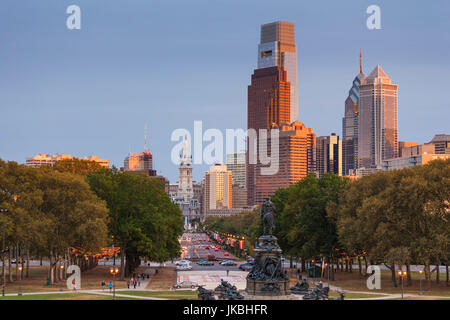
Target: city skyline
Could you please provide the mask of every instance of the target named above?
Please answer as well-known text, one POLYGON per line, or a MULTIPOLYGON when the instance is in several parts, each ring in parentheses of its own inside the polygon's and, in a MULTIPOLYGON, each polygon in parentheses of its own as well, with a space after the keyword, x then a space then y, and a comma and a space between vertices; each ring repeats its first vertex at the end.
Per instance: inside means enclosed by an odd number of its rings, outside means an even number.
MULTIPOLYGON (((78 34, 64 28, 66 3, 28 7, 21 3, 6 2, 8 16, 2 16, 0 26, 6 39, 3 57, 5 71, 1 81, 2 127, 0 143, 1 158, 24 163, 26 158, 39 153, 68 153, 78 156, 94 154, 111 160, 111 164, 121 167, 128 152, 143 152, 142 134, 145 122, 149 122, 149 149, 154 156, 154 169, 174 183, 177 179, 178 167, 170 161, 170 151, 174 143, 170 141, 170 132, 178 127, 191 130, 194 120, 203 120, 206 128, 245 128, 248 76, 255 67, 255 44, 259 43, 259 26, 278 20, 294 21, 298 56, 300 121, 313 128, 318 137, 340 131, 343 112, 342 103, 347 95, 349 85, 356 74, 359 48, 364 52, 364 65, 366 73, 380 63, 399 87, 399 141, 429 142, 436 134, 445 133, 448 104, 443 93, 448 82, 445 76, 450 69, 441 52, 448 52, 450 41, 436 41, 448 37, 436 24, 449 24, 442 10, 450 4, 443 2, 423 13, 419 4, 404 14, 401 5, 381 2, 383 30, 368 30, 365 26, 367 1, 351 2, 342 5, 326 4, 341 16, 333 19, 314 5, 307 6, 285 1, 269 15, 264 9, 272 8, 268 2, 262 2, 256 16, 250 17, 250 4, 243 4, 242 11, 236 14, 236 25, 221 18, 217 26, 211 25, 205 31, 200 24, 189 25, 188 30, 180 29, 181 23, 165 30, 161 24, 161 34, 150 33, 152 37, 159 38, 165 44, 174 39, 188 51, 193 48, 194 52, 185 57, 172 46, 166 59, 149 44, 142 44, 141 39, 155 22, 136 21, 130 26, 107 24, 104 18, 93 22, 96 6, 85 1, 78 1, 83 13, 83 25, 78 34), (215 35, 218 39, 209 50, 196 40, 192 45, 179 39, 197 32, 203 37, 215 35), (195 93, 185 78, 192 75, 195 84, 203 78, 204 90, 195 93), (126 41, 136 61, 127 60, 127 50, 116 46, 117 40, 126 41), (414 18, 422 14, 428 25, 414 26, 414 18), (23 22, 22 28, 11 30, 11 18, 23 22), (167 95, 169 80, 172 88, 176 88, 177 94, 172 97, 167 95), (103 36, 101 45, 105 47, 102 51, 93 43, 103 36), (315 40, 325 32, 329 33, 321 44, 315 40), (159 62, 160 66, 150 63, 146 55, 159 62), (232 45, 238 45, 240 49, 224 51, 232 45), (337 30, 332 28, 336 21, 342 22, 337 30), (169 60, 175 67, 164 70, 169 60), (307 14, 321 18, 315 23, 307 14), (170 125, 161 123, 160 119, 170 119, 170 125), (191 58, 192 67, 185 64, 191 58), (318 95, 325 89, 327 95, 318 95), (420 132, 416 129, 419 122, 421 126, 420 132), (85 114, 91 115, 91 119, 86 119, 85 114)), ((120 13, 120 4, 113 4, 103 9, 112 21, 120 13)), ((143 17, 138 7, 130 6, 122 13, 126 18, 143 17)), ((194 180, 199 181, 209 165, 193 165, 194 180)), ((224 13, 214 11, 209 20, 228 13, 226 6, 216 4, 224 13)), ((165 3, 149 9, 155 19, 156 11, 165 9, 165 3)), ((175 17, 183 12, 184 7, 182 3, 175 13, 175 17)))

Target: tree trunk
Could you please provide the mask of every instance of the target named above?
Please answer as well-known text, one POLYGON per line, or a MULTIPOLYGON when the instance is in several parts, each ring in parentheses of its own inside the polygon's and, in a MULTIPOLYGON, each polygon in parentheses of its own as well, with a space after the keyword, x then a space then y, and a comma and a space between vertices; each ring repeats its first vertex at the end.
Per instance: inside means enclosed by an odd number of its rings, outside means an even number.
POLYGON ((123 245, 121 245, 120 250, 120 280, 122 280, 122 282, 125 278, 125 267, 124 263, 125 257, 125 249, 123 245))
POLYGON ((363 258, 364 256, 365 270, 364 274, 367 275, 368 263, 367 258, 364 254, 363 258))
POLYGON ((426 262, 424 267, 426 282, 427 284, 426 289, 429 290, 431 289, 431 277, 430 266, 429 262, 426 262))
POLYGON ((352 257, 349 261, 349 270, 351 274, 353 271, 353 266, 352 268, 353 264, 353 259, 352 257))
POLYGON ((395 263, 392 263, 391 272, 391 279, 394 285, 395 287, 396 285, 396 272, 395 263))
POLYGON ((446 263, 446 286, 449 286, 449 273, 448 260, 446 263))
POLYGON ((345 272, 348 272, 349 263, 349 259, 347 257, 345 260, 345 272))
POLYGON ((408 287, 412 285, 412 279, 411 274, 410 263, 408 263, 410 262, 406 263, 407 277, 407 285, 408 287))
POLYGON ((362 276, 362 265, 361 258, 358 254, 358 258, 359 272, 360 276, 362 276))
POLYGON ((441 262, 440 259, 437 259, 436 274, 436 284, 439 284, 440 282, 440 266, 441 262))
POLYGON ((8 264, 8 271, 9 281, 12 282, 13 282, 12 269, 11 271, 12 267, 11 269, 12 266, 11 264, 12 256, 12 252, 11 247, 9 251, 8 264))
POLYGON ((26 278, 29 278, 29 272, 30 256, 30 251, 29 247, 27 247, 26 258, 27 256, 26 263, 26 278))
POLYGON ((15 277, 16 281, 20 278, 18 278, 19 274, 19 258, 18 245, 16 245, 15 252, 16 266, 15 264, 16 268, 15 267, 16 271, 16 279, 15 277))

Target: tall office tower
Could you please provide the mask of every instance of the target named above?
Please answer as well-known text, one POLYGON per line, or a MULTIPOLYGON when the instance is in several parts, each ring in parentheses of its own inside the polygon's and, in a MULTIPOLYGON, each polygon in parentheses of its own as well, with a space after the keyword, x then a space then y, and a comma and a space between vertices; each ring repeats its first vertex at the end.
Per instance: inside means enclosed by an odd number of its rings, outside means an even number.
POLYGON ((321 178, 324 173, 332 173, 337 175, 342 176, 342 142, 337 135, 333 133, 329 136, 321 136, 316 139, 316 171, 321 178))
POLYGON ((288 123, 291 123, 298 120, 298 89, 297 85, 298 81, 297 58, 295 39, 294 23, 282 21, 275 22, 261 25, 261 34, 260 43, 258 47, 258 69, 277 66, 282 67, 287 73, 287 80, 290 84, 290 117, 288 123))
MULTIPOLYGON (((251 84, 248 88, 248 130, 256 129, 256 140, 259 136, 259 130, 269 130, 273 124, 279 126, 285 123, 289 124, 298 120, 297 61, 297 55, 294 34, 294 24, 282 21, 261 25, 261 39, 258 49, 258 61, 257 68, 252 75, 251 84)), ((246 160, 246 173, 247 202, 250 207, 256 203, 256 164, 250 164, 247 153, 246 160)), ((249 137, 247 148, 255 148, 256 154, 259 154, 257 140, 252 142, 249 137)))
POLYGON ((360 87, 359 95, 358 136, 358 168, 381 168, 383 159, 391 159, 398 156, 398 84, 391 84, 391 80, 379 65, 371 73, 360 87))
POLYGON ((278 169, 277 173, 268 175, 263 174, 261 168, 270 166, 257 163, 255 173, 255 204, 261 204, 267 198, 274 194, 277 189, 286 187, 297 182, 315 170, 315 152, 316 136, 312 129, 307 127, 299 121, 289 124, 286 123, 279 126, 275 124, 271 125, 273 129, 279 129, 279 138, 278 157, 275 151, 271 151, 271 139, 269 136, 267 144, 261 147, 262 153, 270 155, 274 160, 273 165, 278 165, 278 169))
POLYGON ((343 153, 342 170, 344 175, 348 175, 350 170, 357 169, 358 151, 358 112, 359 88, 364 82, 366 78, 362 70, 362 53, 360 50, 360 64, 359 71, 353 81, 351 89, 349 90, 349 94, 345 102, 345 115, 342 124, 342 149, 343 153))
POLYGON ((177 194, 177 198, 181 199, 185 202, 189 202, 193 198, 194 194, 192 176, 192 158, 189 145, 188 144, 187 137, 186 135, 182 150, 180 154, 179 173, 179 177, 177 194))
POLYGON ((226 163, 228 170, 232 172, 232 176, 233 184, 239 185, 245 187, 246 181, 246 162, 245 164, 246 150, 241 150, 226 155, 226 163))
POLYGON ((228 209, 232 208, 232 175, 231 171, 228 171, 226 165, 217 164, 210 167, 210 170, 205 173, 204 184, 203 209, 206 215, 209 210, 220 209, 228 209))

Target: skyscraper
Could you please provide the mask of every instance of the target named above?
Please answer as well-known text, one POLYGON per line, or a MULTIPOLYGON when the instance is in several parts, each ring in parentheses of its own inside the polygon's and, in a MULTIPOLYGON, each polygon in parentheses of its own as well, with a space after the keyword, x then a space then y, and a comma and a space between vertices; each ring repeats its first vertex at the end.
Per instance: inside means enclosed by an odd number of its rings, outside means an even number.
POLYGON ((351 89, 349 90, 349 94, 345 102, 345 113, 342 124, 342 153, 343 158, 342 165, 342 170, 344 175, 348 175, 350 170, 357 168, 358 152, 358 123, 359 101, 359 88, 364 82, 366 78, 362 70, 362 53, 360 50, 360 58, 359 71, 353 81, 351 89))
POLYGON ((296 49, 294 23, 282 21, 275 22, 261 25, 261 34, 260 43, 258 47, 258 69, 277 66, 282 67, 287 73, 287 79, 286 81, 290 83, 290 117, 288 123, 291 123, 298 120, 298 91, 297 84, 298 80, 297 59, 297 53, 296 49))
MULTIPOLYGON (((274 157, 274 161, 278 161, 278 173, 270 175, 264 175, 260 169, 267 166, 258 162, 255 169, 254 204, 260 204, 267 198, 274 194, 277 189, 281 188, 285 188, 292 184, 297 182, 315 170, 315 152, 316 136, 312 129, 307 127, 299 121, 289 124, 285 123, 278 127, 275 123, 272 127, 274 129, 279 128, 279 144, 278 155, 274 157)), ((271 138, 268 138, 267 144, 261 147, 263 153, 274 156, 275 152, 271 149, 271 138)))
POLYGON ((332 173, 337 175, 342 176, 342 142, 337 135, 333 133, 329 136, 321 136, 316 139, 316 171, 320 177, 325 173, 332 173))
POLYGON ((233 184, 239 185, 245 187, 246 181, 246 169, 245 158, 246 154, 245 150, 241 150, 226 155, 226 163, 228 170, 232 172, 232 176, 233 184))
POLYGON ((182 198, 185 202, 189 202, 193 197, 193 192, 192 169, 192 158, 190 150, 186 136, 184 143, 180 156, 179 169, 179 177, 177 194, 177 198, 182 198))
POLYGON ((220 209, 232 209, 232 176, 231 172, 227 170, 227 165, 216 164, 211 166, 209 171, 205 172, 204 184, 203 209, 206 216, 209 210, 220 209))
MULTIPOLYGON (((248 129, 254 129, 257 134, 255 138, 258 139, 259 134, 259 130, 267 130, 271 128, 273 124, 279 126, 285 123, 290 124, 298 119, 297 67, 297 56, 294 35, 294 23, 279 21, 272 23, 261 25, 261 42, 258 47, 258 63, 257 68, 252 76, 251 84, 248 88, 248 129)), ((248 153, 246 159, 247 200, 249 205, 255 204, 255 198, 256 168, 255 164, 249 163, 248 153)), ((255 145, 256 151, 258 155, 258 144, 248 139, 248 149, 255 145)))
POLYGON ((370 74, 365 81, 360 87, 359 95, 358 136, 358 167, 371 168, 381 168, 383 159, 391 159, 398 156, 398 84, 392 84, 389 76, 384 72, 382 68, 378 65, 370 74))

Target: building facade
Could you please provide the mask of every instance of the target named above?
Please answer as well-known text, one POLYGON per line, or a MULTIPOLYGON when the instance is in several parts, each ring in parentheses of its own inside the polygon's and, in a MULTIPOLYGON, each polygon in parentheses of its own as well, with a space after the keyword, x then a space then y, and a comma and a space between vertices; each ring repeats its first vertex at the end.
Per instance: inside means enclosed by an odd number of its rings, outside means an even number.
POLYGON ((342 123, 342 170, 344 175, 348 175, 350 170, 357 168, 358 156, 358 125, 359 103, 359 88, 364 82, 366 78, 362 70, 362 54, 360 51, 360 64, 359 71, 353 81, 351 89, 349 90, 349 94, 345 102, 345 114, 342 123))
POLYGON ((407 147, 404 147, 401 152, 403 157, 383 160, 383 171, 395 170, 417 166, 424 165, 431 161, 439 159, 445 160, 450 158, 450 154, 438 154, 436 151, 436 147, 432 142, 427 144, 419 145, 407 147))
POLYGON ((368 168, 372 167, 381 168, 383 159, 390 159, 398 157, 398 85, 392 83, 391 80, 379 65, 378 65, 370 74, 360 87, 359 96, 358 135, 358 168, 368 168))
POLYGON ((438 134, 434 136, 434 138, 429 142, 432 143, 435 147, 435 153, 438 154, 450 154, 450 135, 444 134, 438 134))
POLYGON ((124 171, 128 172, 132 171, 133 172, 147 172, 153 169, 153 158, 152 154, 148 151, 144 151, 146 152, 138 153, 129 153, 127 157, 125 158, 124 163, 124 171))
POLYGON ((278 170, 276 174, 265 175, 261 169, 268 166, 259 162, 255 167, 255 204, 261 204, 266 199, 273 195, 277 189, 286 187, 297 182, 307 176, 308 173, 313 173, 316 167, 315 160, 315 152, 316 136, 312 129, 307 127, 299 121, 289 124, 282 124, 279 128, 276 124, 272 125, 272 129, 278 129, 279 133, 278 156, 275 150, 271 150, 271 138, 268 138, 267 144, 262 144, 262 152, 271 156, 274 161, 277 161, 278 170))
POLYGON ((316 171, 318 176, 322 177, 324 173, 332 173, 337 175, 342 176, 343 165, 342 164, 342 142, 336 134, 334 132, 329 136, 321 136, 316 139, 316 171))
POLYGON ((246 150, 241 150, 226 155, 226 161, 227 169, 232 172, 232 177, 233 183, 245 187, 246 183, 246 150))
POLYGON ((226 165, 217 164, 210 167, 209 171, 205 172, 204 182, 203 207, 205 218, 208 214, 208 211, 216 209, 230 209, 233 207, 232 192, 232 175, 231 171, 228 171, 226 165))
POLYGON ((89 161, 93 161, 97 163, 102 167, 109 168, 110 164, 110 160, 106 159, 102 159, 98 156, 92 156, 81 158, 72 156, 68 154, 41 154, 31 157, 27 157, 25 165, 31 167, 39 167, 43 165, 54 165, 58 161, 75 159, 89 161))

